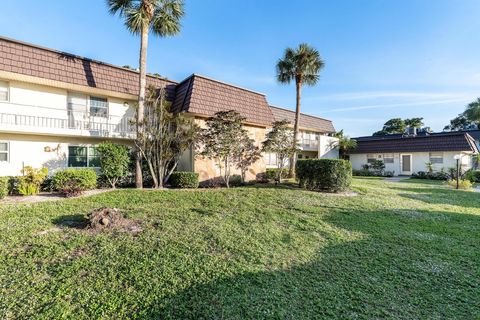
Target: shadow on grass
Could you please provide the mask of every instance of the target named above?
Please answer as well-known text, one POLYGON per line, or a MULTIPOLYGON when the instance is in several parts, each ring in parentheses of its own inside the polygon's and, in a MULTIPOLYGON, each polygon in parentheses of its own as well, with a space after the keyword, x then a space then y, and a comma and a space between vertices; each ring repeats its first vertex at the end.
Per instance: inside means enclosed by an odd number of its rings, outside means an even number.
MULTIPOLYGON (((452 248, 446 239, 457 236, 454 231, 468 224, 480 225, 479 216, 463 216, 459 222, 457 213, 441 212, 448 219, 456 217, 447 231, 444 227, 426 232, 431 226, 431 221, 419 222, 416 216, 411 217, 390 211, 363 211, 358 213, 365 216, 364 221, 338 213, 331 215, 324 221, 349 232, 361 232, 364 236, 355 240, 342 242, 334 241, 319 250, 310 262, 305 264, 274 268, 275 270, 242 273, 187 287, 181 291, 167 297, 143 315, 143 319, 262 319, 383 318, 409 319, 414 318, 478 318, 480 312, 475 306, 475 296, 469 288, 476 288, 480 284, 474 270, 464 265, 465 261, 471 264, 472 249, 479 241, 478 236, 469 239, 467 233, 456 239, 460 244, 452 248), (453 252, 462 257, 463 263, 456 259, 446 260, 444 254, 453 252), (407 224, 404 219, 412 219, 407 224)), ((420 211, 420 215, 429 215, 429 211, 420 211)), ((268 270, 268 265, 259 267, 268 270)))
POLYGON ((76 215, 65 215, 57 217, 51 221, 56 225, 56 226, 66 228, 82 229, 86 227, 87 221, 84 215, 78 214, 74 214, 76 215))
POLYGON ((428 204, 436 204, 451 205, 474 208, 480 208, 480 194, 472 191, 450 189, 448 188, 426 188, 404 187, 393 187, 391 188, 402 192, 397 195, 405 198, 422 201, 428 204))

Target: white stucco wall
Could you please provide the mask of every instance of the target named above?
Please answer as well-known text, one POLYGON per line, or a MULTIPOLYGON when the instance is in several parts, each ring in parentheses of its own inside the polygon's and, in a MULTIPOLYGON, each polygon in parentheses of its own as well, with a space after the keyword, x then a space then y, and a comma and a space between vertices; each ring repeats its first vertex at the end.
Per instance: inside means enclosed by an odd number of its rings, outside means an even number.
POLYGON ((335 159, 339 157, 339 153, 338 144, 339 139, 337 138, 324 135, 320 135, 319 138, 319 157, 322 158, 333 158, 335 159))
MULTIPOLYGON (((68 150, 68 145, 83 146, 95 145, 103 141, 103 139, 75 137, 58 137, 33 135, 15 134, 6 134, 0 133, 0 142, 8 142, 9 146, 9 160, 6 162, 0 162, 0 176, 9 176, 20 175, 23 166, 31 166, 35 168, 47 167, 52 175, 57 169, 67 168, 68 150), (45 147, 49 147, 51 151, 47 152, 45 147)), ((129 142, 125 140, 115 140, 115 142, 129 145, 129 142)))
MULTIPOLYGON (((395 175, 402 175, 401 166, 401 160, 400 156, 403 154, 412 154, 412 173, 420 171, 427 171, 426 163, 430 162, 430 152, 412 152, 410 153, 406 152, 404 153, 394 153, 394 163, 385 163, 385 170, 394 172, 395 175)), ((461 152, 443 152, 443 164, 433 164, 434 171, 439 171, 443 168, 445 170, 456 167, 456 161, 453 157, 461 152)), ((356 170, 362 169, 363 165, 367 164, 367 154, 353 154, 349 156, 352 164, 352 168, 356 170)), ((467 170, 472 166, 470 153, 463 152, 461 162, 462 170, 467 170)), ((376 154, 376 159, 383 160, 383 153, 382 158, 378 158, 378 154, 376 154)))
MULTIPOLYGON (((0 131, 5 132, 14 132, 79 136, 97 136, 100 134, 91 130, 75 130, 68 127, 68 120, 72 121, 72 114, 68 112, 68 99, 69 91, 63 89, 23 82, 15 81, 6 81, 9 85, 9 102, 0 102, 0 131)), ((107 98, 108 102, 108 118, 100 117, 86 118, 82 115, 76 115, 74 120, 94 121, 103 132, 119 130, 128 124, 128 119, 134 116, 134 102, 113 97, 92 94, 93 96, 107 98)), ((88 99, 89 93, 89 88, 85 87, 85 91, 81 92, 76 91, 74 92, 84 94, 86 99, 88 99)), ((84 114, 88 113, 87 107, 84 111, 84 114)))

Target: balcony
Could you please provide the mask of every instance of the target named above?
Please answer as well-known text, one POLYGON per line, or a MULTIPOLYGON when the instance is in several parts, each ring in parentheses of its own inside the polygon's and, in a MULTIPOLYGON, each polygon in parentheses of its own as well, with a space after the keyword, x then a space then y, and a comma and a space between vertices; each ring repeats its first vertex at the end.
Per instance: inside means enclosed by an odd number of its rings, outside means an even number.
POLYGON ((319 144, 318 140, 310 139, 300 139, 299 141, 299 145, 302 150, 309 151, 318 151, 318 148, 319 144))
POLYGON ((5 132, 27 133, 55 135, 114 138, 133 139, 135 136, 135 127, 132 123, 132 117, 125 116, 101 115, 92 114, 85 112, 69 111, 65 109, 58 109, 7 103, 5 104, 0 104, 0 131, 5 132))

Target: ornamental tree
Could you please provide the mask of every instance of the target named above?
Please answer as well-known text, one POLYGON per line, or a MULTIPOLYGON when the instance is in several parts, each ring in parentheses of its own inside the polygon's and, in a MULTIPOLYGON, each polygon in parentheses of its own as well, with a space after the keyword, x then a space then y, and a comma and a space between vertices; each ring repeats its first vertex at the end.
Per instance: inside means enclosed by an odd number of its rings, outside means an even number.
POLYGON ((276 154, 277 164, 276 181, 281 183, 282 172, 287 163, 287 160, 295 154, 298 148, 298 143, 294 143, 295 139, 293 130, 289 126, 289 122, 285 120, 281 121, 277 121, 273 123, 272 128, 266 135, 266 139, 263 143, 262 151, 268 153, 272 153, 276 154))
POLYGON ((130 162, 129 150, 126 146, 115 144, 109 141, 100 143, 97 148, 100 158, 100 165, 102 174, 106 177, 112 188, 116 188, 116 186, 119 180, 128 174, 128 170, 130 162))

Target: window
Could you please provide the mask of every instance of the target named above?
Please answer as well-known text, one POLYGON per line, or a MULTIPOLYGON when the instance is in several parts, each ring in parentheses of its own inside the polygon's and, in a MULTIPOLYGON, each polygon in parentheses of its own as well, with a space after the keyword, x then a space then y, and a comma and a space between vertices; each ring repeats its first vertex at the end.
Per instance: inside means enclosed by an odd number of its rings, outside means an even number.
POLYGON ((68 167, 100 167, 100 160, 98 152, 95 146, 69 146, 68 151, 69 149, 68 156, 68 167))
POLYGON ((394 154, 385 154, 383 155, 384 163, 394 163, 394 154))
POLYGON ((89 100, 90 107, 89 111, 92 116, 101 117, 107 117, 108 115, 108 102, 106 98, 95 97, 91 96, 89 100))
POLYGON ((443 153, 430 153, 429 157, 430 163, 435 164, 443 164, 443 153))
POLYGON ((0 162, 8 162, 9 160, 9 143, 7 142, 0 142, 0 162))
POLYGON ((371 164, 375 162, 376 160, 376 156, 373 154, 367 154, 367 163, 371 164))
POLYGON ((266 154, 265 155, 265 159, 266 165, 275 166, 277 165, 277 161, 276 154, 274 153, 268 153, 266 154))
POLYGON ((0 81, 0 101, 9 101, 9 87, 8 83, 4 81, 0 81))

